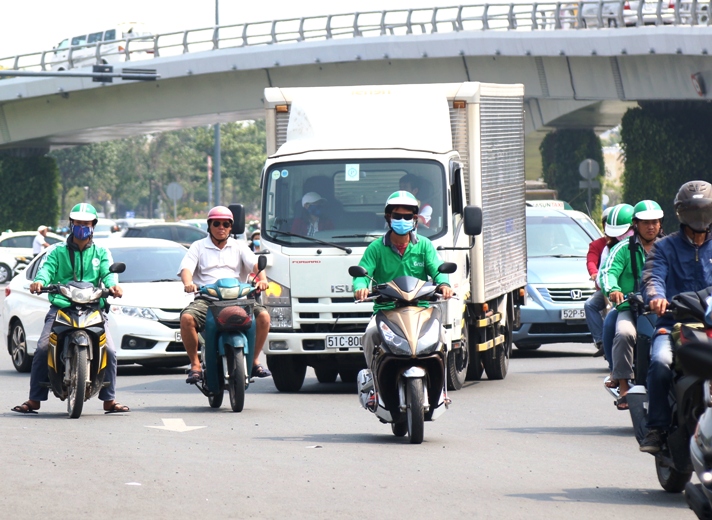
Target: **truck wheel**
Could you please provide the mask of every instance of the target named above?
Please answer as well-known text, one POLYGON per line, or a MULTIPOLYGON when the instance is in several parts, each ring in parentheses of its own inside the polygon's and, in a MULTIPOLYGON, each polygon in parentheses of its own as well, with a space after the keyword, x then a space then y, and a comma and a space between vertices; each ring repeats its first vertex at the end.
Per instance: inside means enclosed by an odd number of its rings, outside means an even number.
POLYGON ((489 380, 500 380, 506 378, 512 346, 512 318, 513 312, 511 304, 507 303, 507 315, 506 326, 499 326, 499 333, 504 336, 504 342, 493 347, 492 351, 485 352, 483 359, 484 368, 489 380))
POLYGON ((338 372, 342 382, 347 383, 355 383, 356 381, 359 370, 357 369, 339 369, 338 372))
POLYGON ((305 362, 292 355, 268 355, 267 360, 268 368, 272 373, 273 381, 277 389, 281 392, 298 392, 301 388, 303 384, 307 367, 305 362))
POLYGON ((656 470, 659 483, 664 490, 670 493, 679 493, 683 491, 687 483, 691 480, 692 472, 680 472, 668 466, 663 466, 660 457, 656 457, 655 460, 656 470))
POLYGON ((318 368, 314 368, 317 379, 320 383, 334 383, 339 373, 338 369, 326 367, 322 367, 318 368))
POLYGON ((448 390, 460 390, 465 382, 468 371, 469 363, 469 344, 468 340, 467 327, 463 329, 463 336, 461 339, 461 347, 456 349, 451 349, 447 357, 447 386, 448 390))
POLYGON ((483 352, 478 351, 477 344, 485 341, 485 331, 475 329, 474 327, 468 326, 468 331, 467 335, 469 354, 469 363, 466 378, 466 380, 471 381, 480 380, 482 376, 484 368, 483 363, 483 352))

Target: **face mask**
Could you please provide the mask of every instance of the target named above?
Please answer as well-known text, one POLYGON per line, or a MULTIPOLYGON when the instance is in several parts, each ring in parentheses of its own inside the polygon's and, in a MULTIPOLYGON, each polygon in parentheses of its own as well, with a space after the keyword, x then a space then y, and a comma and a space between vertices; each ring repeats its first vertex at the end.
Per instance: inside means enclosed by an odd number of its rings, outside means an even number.
POLYGON ((396 234, 401 235, 406 235, 411 232, 414 228, 414 220, 407 220, 400 219, 396 220, 391 220, 390 227, 396 234))
POLYGON ((72 233, 75 238, 82 240, 89 238, 93 233, 93 228, 90 226, 85 226, 73 225, 72 229, 72 233))
POLYGON ((308 209, 307 208, 308 213, 314 216, 320 216, 322 212, 321 207, 314 205, 310 205, 308 209))
POLYGON ((253 245, 255 246, 259 246, 260 244, 260 240, 253 240, 253 245))

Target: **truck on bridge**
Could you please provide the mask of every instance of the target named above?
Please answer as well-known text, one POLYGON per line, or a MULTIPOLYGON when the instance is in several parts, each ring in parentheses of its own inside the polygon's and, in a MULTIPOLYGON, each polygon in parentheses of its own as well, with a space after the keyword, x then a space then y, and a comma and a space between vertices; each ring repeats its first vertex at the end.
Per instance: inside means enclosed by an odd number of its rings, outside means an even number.
POLYGON ((355 303, 348 267, 357 264, 370 241, 379 240, 387 229, 384 214, 385 199, 395 190, 408 189, 419 199, 421 207, 417 234, 430 238, 443 260, 457 263, 458 271, 449 277, 456 296, 443 305, 445 334, 448 350, 448 388, 459 389, 466 379, 480 379, 484 370, 490 379, 505 378, 512 346, 512 330, 516 325, 526 283, 526 261, 523 86, 470 82, 449 84, 265 89, 268 158, 262 172, 262 252, 268 255, 270 287, 262 297, 271 317, 271 329, 265 352, 277 389, 294 393, 302 387, 307 366, 313 366, 319 382, 354 381, 357 373, 365 364, 360 340, 372 313, 371 303, 355 303), (464 230, 477 228, 481 218, 481 236, 468 236, 464 230))

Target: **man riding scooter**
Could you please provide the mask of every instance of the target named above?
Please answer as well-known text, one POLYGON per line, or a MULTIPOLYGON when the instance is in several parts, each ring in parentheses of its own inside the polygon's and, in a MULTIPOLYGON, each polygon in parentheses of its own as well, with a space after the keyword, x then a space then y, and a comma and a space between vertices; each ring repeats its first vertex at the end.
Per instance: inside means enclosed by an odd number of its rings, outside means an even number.
MULTIPOLYGON (((448 299, 454 294, 448 282, 448 275, 438 272, 438 267, 442 262, 430 240, 416 234, 418 218, 419 204, 415 196, 406 191, 397 191, 387 198, 385 209, 385 219, 390 229, 381 239, 372 242, 367 248, 359 264, 366 270, 376 283, 384 283, 405 275, 425 280, 430 276, 437 285, 443 299, 448 299)), ((370 370, 378 334, 374 315, 367 326, 363 341, 363 348, 367 366, 370 370)), ((354 293, 356 301, 362 301, 369 296, 369 280, 365 277, 354 278, 354 293)), ((372 379, 362 389, 361 401, 364 406, 375 402, 372 379)), ((374 311, 380 309, 379 304, 374 304, 374 311)))
POLYGON ((672 411, 668 400, 673 376, 671 365, 673 361, 672 349, 673 345, 670 333, 675 321, 664 314, 672 297, 684 292, 702 290, 712 285, 712 242, 710 234, 712 223, 712 185, 704 181, 692 181, 682 185, 675 198, 674 205, 680 225, 680 230, 657 241, 647 258, 643 273, 642 290, 645 301, 658 316, 656 335, 652 344, 650 365, 647 378, 647 389, 649 401, 647 422, 648 432, 640 445, 640 451, 655 454, 662 450, 672 418, 672 411))
MULTIPOLYGON (((255 273, 259 271, 255 254, 246 245, 229 236, 233 225, 233 214, 227 207, 217 206, 211 209, 207 217, 209 236, 192 244, 181 263, 179 273, 184 285, 185 292, 196 293, 200 286, 215 283, 218 279, 244 277, 243 282, 247 281, 244 271, 255 273)), ((182 337, 191 366, 186 383, 195 384, 201 381, 203 377, 198 349, 198 333, 204 329, 208 310, 208 302, 203 299, 197 298, 182 311, 180 323, 182 337)), ((259 363, 258 359, 268 334, 270 325, 270 315, 263 306, 255 306, 254 313, 256 324, 255 353, 251 376, 261 378, 271 376, 270 372, 259 363)), ((265 290, 268 286, 265 273, 260 272, 255 286, 260 290, 265 290)))

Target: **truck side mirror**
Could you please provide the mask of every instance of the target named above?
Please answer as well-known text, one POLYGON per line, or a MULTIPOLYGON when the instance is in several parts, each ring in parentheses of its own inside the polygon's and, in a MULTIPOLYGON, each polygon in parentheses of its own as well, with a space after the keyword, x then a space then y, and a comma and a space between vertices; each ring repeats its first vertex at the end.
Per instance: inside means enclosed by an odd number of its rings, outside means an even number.
POLYGON ((464 208, 464 229, 466 234, 470 236, 476 236, 481 234, 482 230, 482 223, 483 217, 481 208, 476 206, 469 205, 464 208))
POLYGON ((238 235, 243 233, 245 229, 245 216, 244 207, 240 204, 232 204, 227 208, 233 213, 233 224, 231 234, 238 235))

